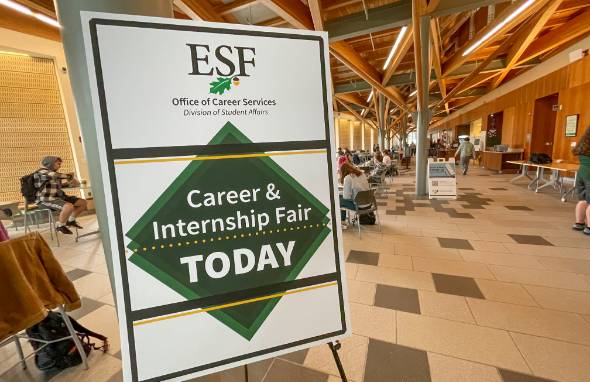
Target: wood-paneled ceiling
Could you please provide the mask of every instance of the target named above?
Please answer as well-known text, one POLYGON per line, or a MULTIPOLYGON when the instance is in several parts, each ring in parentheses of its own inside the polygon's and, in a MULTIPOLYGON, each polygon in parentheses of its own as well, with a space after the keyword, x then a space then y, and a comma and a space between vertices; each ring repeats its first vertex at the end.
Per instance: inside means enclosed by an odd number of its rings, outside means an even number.
MULTIPOLYGON (((416 109, 416 79, 429 81, 429 105, 433 112, 433 122, 466 105, 572 44, 590 34, 590 0, 518 0, 514 1, 488 0, 174 0, 175 17, 212 21, 308 29, 325 30, 329 32, 334 100, 337 110, 368 121, 377 127, 378 96, 367 102, 371 90, 386 97, 383 126, 397 130, 402 117, 416 109), (430 74, 417 72, 414 47, 416 34, 412 27, 412 7, 418 10, 420 17, 430 17, 430 74), (387 58, 403 27, 407 30, 388 66, 383 68, 387 58), (467 48, 496 27, 497 31, 479 47, 466 53, 467 48), (497 27, 526 2, 529 6, 504 26, 497 27)), ((15 0, 25 5, 55 17, 52 0, 15 0)))

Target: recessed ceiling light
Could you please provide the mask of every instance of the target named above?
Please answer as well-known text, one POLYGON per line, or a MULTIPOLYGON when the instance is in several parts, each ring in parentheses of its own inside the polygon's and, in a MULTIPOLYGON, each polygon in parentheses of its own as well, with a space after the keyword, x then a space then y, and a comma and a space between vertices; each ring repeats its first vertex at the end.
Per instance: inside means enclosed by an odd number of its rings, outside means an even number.
POLYGON ((535 2, 537 0, 528 0, 513 12, 505 19, 500 22, 482 37, 473 44, 467 49, 463 52, 462 56, 467 56, 500 30, 506 25, 520 14, 535 2))
POLYGON ((404 36, 407 31, 407 26, 403 26, 405 27, 402 27, 396 39, 394 44, 391 49, 385 63, 383 67, 384 71, 389 65, 395 53, 399 47, 404 36))
POLYGON ((14 1, 10 0, 0 0, 0 5, 3 5, 21 13, 34 17, 43 22, 53 26, 59 28, 61 27, 58 21, 54 19, 43 14, 37 13, 33 11, 27 7, 14 1))

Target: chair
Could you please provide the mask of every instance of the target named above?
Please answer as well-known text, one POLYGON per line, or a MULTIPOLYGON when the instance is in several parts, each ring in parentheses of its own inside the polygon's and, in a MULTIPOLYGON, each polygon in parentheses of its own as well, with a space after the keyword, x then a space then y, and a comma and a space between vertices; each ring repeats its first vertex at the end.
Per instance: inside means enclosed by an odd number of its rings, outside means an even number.
POLYGON ((18 231, 19 223, 24 229, 25 225, 25 216, 22 211, 18 208, 19 202, 13 202, 0 206, 0 220, 7 220, 11 221, 12 225, 6 228, 13 228, 18 231))
POLYGON ((393 181, 394 176, 399 175, 399 172, 397 168, 397 164, 396 162, 392 160, 392 161, 387 167, 386 171, 386 175, 388 175, 393 181))
POLYGON ((24 211, 24 217, 25 233, 30 232, 31 230, 28 221, 27 216, 31 215, 33 217, 38 229, 39 227, 40 221, 45 213, 47 214, 47 221, 49 225, 50 236, 52 241, 54 240, 54 232, 55 234, 55 240, 59 248, 60 244, 59 237, 55 230, 56 226, 55 221, 60 212, 52 210, 47 207, 40 205, 35 205, 31 206, 25 198, 24 211))
POLYGON ((72 340, 76 349, 80 355, 84 369, 88 370, 87 356, 81 341, 76 332, 71 322, 69 317, 66 313, 63 305, 58 305, 57 310, 62 317, 68 331, 70 335, 51 341, 47 341, 36 338, 29 337, 26 333, 22 333, 16 334, 0 342, 0 348, 14 341, 19 359, 19 363, 21 364, 22 369, 27 369, 26 359, 34 356, 43 348, 47 346, 51 343, 59 342, 68 340, 72 340), (41 345, 29 355, 25 357, 20 340, 22 339, 40 343, 41 345))
POLYGON ((378 213, 378 206, 375 197, 375 190, 371 189, 372 190, 358 192, 354 199, 355 205, 356 207, 354 211, 352 210, 355 214, 355 220, 357 224, 358 228, 359 238, 361 237, 360 216, 363 215, 369 215, 370 213, 374 213, 379 227, 379 232, 381 232, 381 228, 378 213))
POLYGON ((385 179, 387 171, 387 167, 380 167, 374 170, 376 171, 371 175, 370 175, 368 180, 369 180, 370 187, 373 188, 377 189, 380 187, 385 185, 385 179))

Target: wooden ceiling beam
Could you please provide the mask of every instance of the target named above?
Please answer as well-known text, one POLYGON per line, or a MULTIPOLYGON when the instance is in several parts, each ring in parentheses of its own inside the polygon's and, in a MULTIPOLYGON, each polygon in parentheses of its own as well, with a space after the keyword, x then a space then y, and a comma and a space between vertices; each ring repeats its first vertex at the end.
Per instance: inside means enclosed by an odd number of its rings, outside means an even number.
MULTIPOLYGON (((454 95, 471 87, 477 86, 473 81, 497 56, 504 53, 509 48, 510 48, 520 33, 516 32, 510 37, 504 40, 501 46, 498 47, 495 52, 491 54, 482 62, 467 76, 446 95, 437 105, 438 106, 451 100, 454 95)), ((492 78, 498 74, 498 72, 494 72, 486 79, 492 78)), ((525 24, 519 28, 519 31, 524 30, 527 25, 525 24)), ((480 81, 476 84, 482 83, 480 81)))
POLYGON ((556 12, 557 13, 572 11, 575 11, 590 6, 590 5, 587 0, 565 0, 567 1, 563 1, 562 5, 560 7, 556 12))
POLYGON ((260 22, 255 25, 259 26, 263 26, 274 27, 283 26, 288 24, 289 23, 280 17, 275 17, 270 19, 260 22))
POLYGON ((590 32, 590 8, 572 19, 566 24, 551 31, 540 37, 531 43, 518 61, 517 65, 528 61, 567 43, 585 34, 590 32))
POLYGON ((236 12, 257 4, 260 0, 236 0, 228 4, 220 5, 214 8, 217 13, 222 16, 228 15, 232 13, 236 12))
POLYGON ((447 30, 443 31, 443 33, 442 33, 444 37, 443 44, 446 45, 451 37, 469 20, 471 16, 471 12, 466 12, 460 17, 459 17, 457 21, 447 30))
MULTIPOLYGON (((30 0, 18 0, 17 2, 29 8, 34 11, 36 11, 57 20, 57 16, 55 10, 53 6, 48 7, 43 6, 37 3, 30 0)), ((53 1, 50 3, 53 5, 53 1)))
POLYGON ((344 101, 349 103, 354 104, 363 108, 367 108, 369 106, 368 105, 365 98, 361 97, 359 94, 355 93, 344 93, 340 94, 336 94, 336 97, 344 101))
MULTIPOLYGON (((446 98, 447 93, 446 90, 446 85, 445 81, 442 77, 441 58, 441 45, 439 29, 437 19, 432 18, 430 23, 432 47, 432 58, 434 70, 439 88, 443 99, 446 98)), ((448 102, 445 102, 445 109, 449 114, 449 107, 448 102)))
POLYGON ((413 29, 410 25, 397 50, 397 51, 390 64, 383 74, 382 83, 385 87, 403 60, 405 58, 413 43, 413 29))
POLYGON ((343 41, 339 41, 330 44, 330 51, 332 55, 347 66, 360 77, 367 82, 373 87, 403 109, 407 108, 401 94, 395 88, 387 88, 382 85, 380 73, 365 60, 347 43, 343 41))
POLYGON ((314 22, 309 8, 300 1, 286 0, 261 0, 262 3, 282 18, 297 28, 302 29, 314 30, 314 22))
POLYGON ((361 2, 361 0, 323 0, 324 10, 326 12, 338 9, 347 6, 356 4, 361 2))
MULTIPOLYGON (((329 33, 330 41, 338 41, 382 31, 410 24, 411 20, 411 0, 400 0, 395 2, 377 7, 368 9, 366 15, 364 11, 351 14, 327 21, 325 27, 329 33)), ((300 2, 300 0, 291 0, 296 1, 300 2)))
POLYGON ((308 4, 311 14, 313 22, 314 29, 319 31, 324 30, 323 14, 322 5, 322 0, 308 0, 308 4))
POLYGON ((539 34, 547 22, 553 15, 556 10, 561 4, 563 0, 550 0, 548 4, 542 10, 529 21, 527 26, 519 31, 515 41, 509 49, 506 60, 506 67, 490 85, 489 90, 493 90, 499 86, 509 73, 516 65, 518 60, 529 46, 539 34))
POLYGON ((429 0, 427 5, 424 10, 425 13, 427 14, 434 13, 440 4, 441 0, 429 0))
POLYGON ((207 1, 191 0, 174 0, 174 4, 178 6, 182 11, 184 13, 192 19, 204 21, 217 22, 226 22, 207 1))
POLYGON ((509 6, 494 20, 485 27, 476 33, 476 35, 464 46, 452 55, 443 66, 443 76, 447 75, 459 67, 465 62, 476 52, 498 40, 499 38, 503 37, 505 32, 509 31, 524 21, 532 14, 536 12, 544 6, 550 0, 538 0, 523 11, 486 40, 476 49, 467 54, 466 53, 471 47, 474 42, 478 41, 504 21, 528 0, 518 0, 509 6))
POLYGON ((337 102, 339 103, 346 109, 356 118, 361 122, 368 123, 370 127, 375 128, 377 128, 376 127, 373 122, 373 121, 364 118, 360 115, 349 105, 345 102, 338 98, 336 98, 337 102))

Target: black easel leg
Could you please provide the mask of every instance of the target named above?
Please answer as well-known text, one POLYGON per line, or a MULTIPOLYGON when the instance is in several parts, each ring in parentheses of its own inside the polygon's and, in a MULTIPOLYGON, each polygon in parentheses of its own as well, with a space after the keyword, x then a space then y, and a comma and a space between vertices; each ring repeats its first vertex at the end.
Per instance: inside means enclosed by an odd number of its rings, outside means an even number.
POLYGON ((343 367, 339 356, 337 351, 340 349, 341 345, 339 341, 335 341, 337 342, 331 342, 328 344, 333 355, 339 372, 341 378, 343 382, 347 382, 347 378, 343 367))
POLYGON ((244 366, 245 378, 245 382, 249 382, 249 379, 248 366, 246 363, 244 366))

